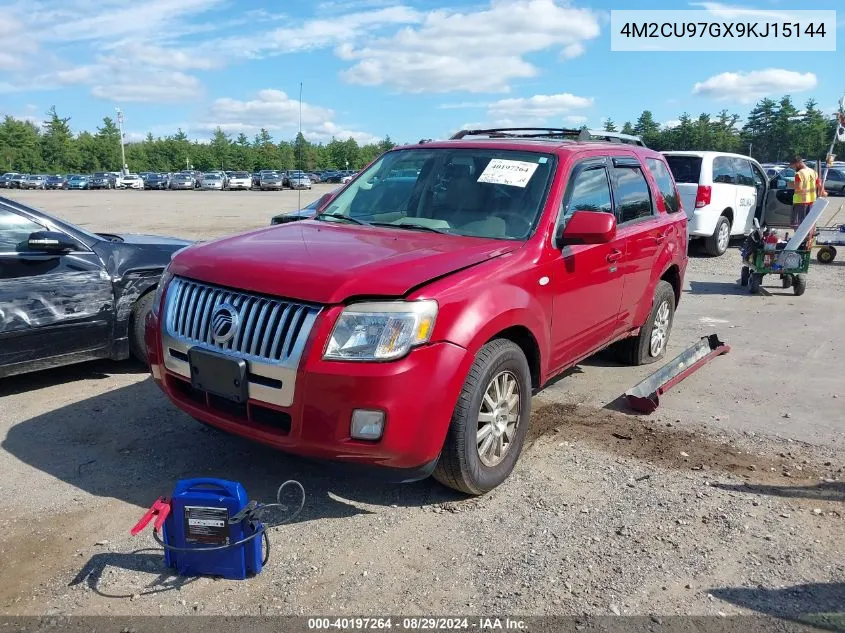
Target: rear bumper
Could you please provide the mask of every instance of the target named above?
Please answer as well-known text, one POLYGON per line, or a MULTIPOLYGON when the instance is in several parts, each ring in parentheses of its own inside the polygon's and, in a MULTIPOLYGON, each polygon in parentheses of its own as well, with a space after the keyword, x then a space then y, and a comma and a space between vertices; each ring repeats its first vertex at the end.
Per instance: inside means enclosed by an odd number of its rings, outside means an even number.
POLYGON ((687 229, 689 237, 708 237, 713 235, 715 231, 717 222, 722 212, 711 205, 701 208, 692 208, 687 211, 688 222, 687 229))
MULTIPOLYGON (((192 387, 188 378, 168 370, 165 366, 157 318, 151 314, 146 324, 146 342, 153 378, 173 403, 193 417, 217 428, 290 453, 361 466, 376 466, 394 470, 400 479, 420 478, 430 474, 442 448, 456 402, 472 359, 465 349, 449 343, 439 343, 416 349, 403 359, 386 363, 351 363, 322 361, 322 346, 309 345, 296 374, 295 391, 291 407, 281 407, 250 399, 244 406, 222 401, 192 387), (383 411, 386 417, 383 437, 378 441, 365 441, 350 438, 351 415, 354 409, 371 409, 383 411)), ((316 326, 312 335, 326 329, 316 326)))

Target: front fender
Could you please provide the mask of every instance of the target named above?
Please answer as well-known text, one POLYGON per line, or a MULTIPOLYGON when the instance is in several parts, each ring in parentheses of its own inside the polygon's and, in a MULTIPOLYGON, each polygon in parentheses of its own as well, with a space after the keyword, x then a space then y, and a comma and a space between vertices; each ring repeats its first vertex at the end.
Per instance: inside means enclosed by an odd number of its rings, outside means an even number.
POLYGON ((527 284, 533 277, 530 269, 520 272, 518 264, 485 275, 483 269, 488 264, 482 264, 458 275, 461 279, 450 277, 436 283, 419 293, 419 298, 436 298, 439 305, 439 310, 433 338, 461 346, 470 352, 470 357, 474 357, 484 344, 508 328, 521 327, 528 331, 534 340, 539 354, 540 380, 546 379, 550 345, 550 298, 541 293, 533 294, 526 290, 527 284))

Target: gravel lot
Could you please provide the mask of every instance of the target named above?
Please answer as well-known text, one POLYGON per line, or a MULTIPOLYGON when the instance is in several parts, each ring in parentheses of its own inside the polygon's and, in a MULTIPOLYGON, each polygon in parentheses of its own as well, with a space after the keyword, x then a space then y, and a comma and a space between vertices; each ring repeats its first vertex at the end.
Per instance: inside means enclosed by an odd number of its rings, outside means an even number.
MULTIPOLYGON (((599 357, 587 360, 536 397, 529 444, 512 478, 484 498, 464 499, 430 481, 399 487, 360 476, 340 476, 325 464, 292 458, 200 426, 169 404, 137 365, 101 362, 6 379, 0 385, 0 557, 5 577, 0 589, 0 613, 19 615, 90 614, 340 614, 453 613, 699 615, 762 613, 796 618, 799 614, 845 612, 845 432, 843 363, 845 356, 845 261, 811 268, 807 294, 799 298, 770 285, 765 296, 751 296, 738 286, 739 258, 735 249, 722 258, 692 257, 670 347, 672 356, 701 336, 715 332, 734 348, 665 395, 659 411, 650 416, 629 416, 618 397, 652 370, 620 367, 599 357), (127 532, 151 502, 182 476, 213 475, 242 481, 252 498, 269 501, 284 479, 299 478, 308 492, 305 510, 296 522, 271 531, 273 554, 265 573, 244 582, 172 577, 148 534, 132 538, 127 532)), ((297 192, 13 192, 4 193, 94 230, 155 233, 204 239, 268 224, 270 215, 298 207, 297 192)), ((834 198, 827 214, 845 222, 845 202, 834 198)), ((300 193, 302 206, 330 189, 331 185, 300 193)))

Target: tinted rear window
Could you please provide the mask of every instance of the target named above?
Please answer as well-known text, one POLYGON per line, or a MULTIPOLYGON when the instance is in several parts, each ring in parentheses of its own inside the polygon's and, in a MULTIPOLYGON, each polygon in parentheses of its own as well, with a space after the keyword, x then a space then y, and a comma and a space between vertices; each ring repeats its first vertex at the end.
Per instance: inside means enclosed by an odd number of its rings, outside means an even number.
POLYGON ((616 179, 616 202, 618 220, 620 224, 652 215, 652 210, 650 190, 641 168, 626 167, 615 167, 614 171, 616 179))
POLYGON ((666 160, 677 184, 678 183, 686 183, 699 184, 702 160, 702 158, 693 156, 665 156, 666 160))
POLYGON ((646 164, 659 189, 660 193, 664 200, 667 213, 674 213, 680 211, 680 202, 671 176, 664 163, 657 159, 650 158, 646 160, 646 164))

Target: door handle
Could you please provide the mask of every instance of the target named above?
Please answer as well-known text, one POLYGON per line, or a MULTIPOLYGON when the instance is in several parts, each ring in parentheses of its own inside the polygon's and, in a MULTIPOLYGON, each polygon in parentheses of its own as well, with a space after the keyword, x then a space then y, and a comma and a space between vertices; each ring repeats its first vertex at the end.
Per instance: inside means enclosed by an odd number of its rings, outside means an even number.
POLYGON ((615 263, 621 259, 623 252, 617 249, 613 249, 606 257, 608 263, 615 263))

